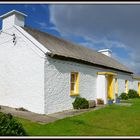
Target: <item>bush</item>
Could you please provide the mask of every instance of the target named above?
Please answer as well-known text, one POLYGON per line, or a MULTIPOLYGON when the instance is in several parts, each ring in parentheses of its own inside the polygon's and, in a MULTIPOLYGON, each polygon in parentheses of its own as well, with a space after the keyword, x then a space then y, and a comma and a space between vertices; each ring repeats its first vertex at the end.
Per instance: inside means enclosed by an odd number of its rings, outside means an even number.
POLYGON ((127 100, 128 98, 127 94, 123 92, 123 93, 120 94, 122 95, 118 96, 123 100, 127 100))
POLYGON ((128 98, 139 98, 139 95, 137 91, 132 89, 131 88, 128 92, 128 98))
POLYGON ((104 100, 100 98, 97 99, 97 104, 99 105, 103 105, 104 104, 104 100))
POLYGON ((17 122, 17 120, 10 114, 4 114, 0 112, 0 136, 23 136, 27 135, 21 123, 17 122))
POLYGON ((75 101, 71 104, 73 104, 73 108, 76 109, 84 109, 89 108, 89 103, 85 98, 77 97, 76 97, 75 101))

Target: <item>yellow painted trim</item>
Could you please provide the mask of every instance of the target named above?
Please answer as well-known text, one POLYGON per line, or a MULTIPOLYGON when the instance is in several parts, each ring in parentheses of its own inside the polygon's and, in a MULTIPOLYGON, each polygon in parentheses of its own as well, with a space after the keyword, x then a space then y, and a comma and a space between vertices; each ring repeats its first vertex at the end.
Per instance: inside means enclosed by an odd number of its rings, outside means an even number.
POLYGON ((107 89, 108 93, 108 98, 109 98, 113 99, 114 97, 114 89, 113 91, 114 83, 113 76, 112 75, 108 77, 108 91, 107 89))
POLYGON ((77 73, 76 76, 76 93, 79 93, 79 73, 77 73))
MULTIPOLYGON (((77 72, 71 72, 71 76, 73 74, 77 75, 76 76, 75 89, 75 91, 72 91, 70 88, 70 96, 78 96, 79 94, 79 73, 77 72)), ((71 85, 71 80, 70 83, 71 85)))
POLYGON ((113 72, 97 72, 98 75, 111 75, 116 76, 117 74, 113 72))
POLYGON ((138 93, 140 97, 140 81, 138 84, 138 93))
POLYGON ((125 92, 128 93, 128 80, 125 80, 125 92))
POLYGON ((79 93, 70 93, 70 96, 79 96, 79 93))

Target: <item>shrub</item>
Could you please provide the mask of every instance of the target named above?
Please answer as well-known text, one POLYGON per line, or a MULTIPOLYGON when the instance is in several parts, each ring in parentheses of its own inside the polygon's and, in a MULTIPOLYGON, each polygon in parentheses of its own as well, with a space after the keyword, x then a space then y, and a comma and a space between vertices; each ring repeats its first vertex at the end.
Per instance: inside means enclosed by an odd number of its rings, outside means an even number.
POLYGON ((0 112, 0 136, 23 136, 27 135, 21 123, 17 122, 17 120, 10 114, 4 114, 0 112))
POLYGON ((127 94, 123 92, 123 93, 120 94, 122 95, 118 96, 123 100, 127 100, 128 98, 127 94))
POLYGON ((103 105, 104 104, 104 100, 100 98, 97 99, 97 104, 99 105, 103 105))
POLYGON ((139 95, 136 90, 130 89, 128 92, 128 98, 139 98, 139 95))
POLYGON ((73 108, 76 109, 84 109, 89 108, 89 103, 85 98, 77 97, 76 97, 75 101, 71 104, 73 104, 73 108))

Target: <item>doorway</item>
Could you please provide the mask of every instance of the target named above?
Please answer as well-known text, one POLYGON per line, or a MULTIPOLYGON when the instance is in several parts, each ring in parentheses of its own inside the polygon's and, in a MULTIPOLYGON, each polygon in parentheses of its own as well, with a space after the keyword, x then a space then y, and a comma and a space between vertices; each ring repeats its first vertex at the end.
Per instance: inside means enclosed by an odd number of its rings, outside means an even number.
POLYGON ((114 90, 113 86, 114 88, 113 77, 112 75, 108 75, 107 80, 107 84, 108 82, 107 87, 107 98, 109 98, 113 99, 114 97, 114 92, 113 88, 114 90))

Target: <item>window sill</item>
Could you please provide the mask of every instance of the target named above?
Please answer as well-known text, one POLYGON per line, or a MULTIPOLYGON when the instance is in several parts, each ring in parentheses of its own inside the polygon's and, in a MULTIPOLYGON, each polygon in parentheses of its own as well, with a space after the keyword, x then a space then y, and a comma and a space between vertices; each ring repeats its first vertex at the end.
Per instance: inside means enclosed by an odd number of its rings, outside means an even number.
POLYGON ((70 96, 79 96, 79 93, 70 93, 70 96))

